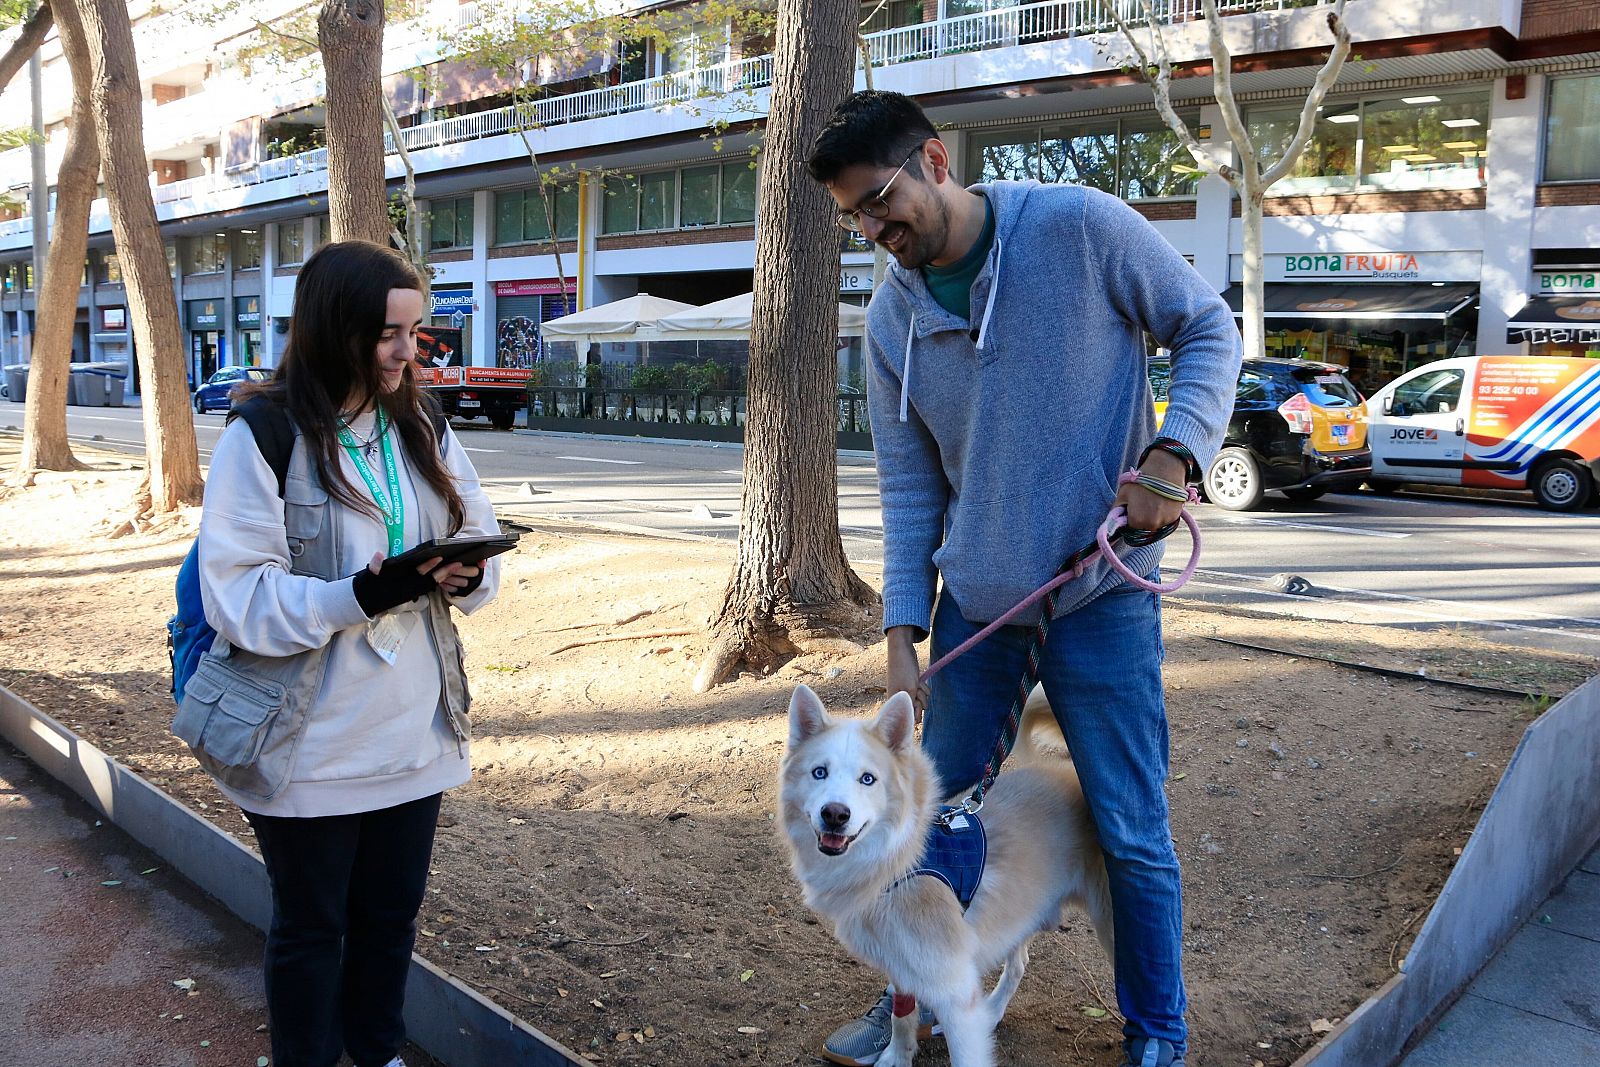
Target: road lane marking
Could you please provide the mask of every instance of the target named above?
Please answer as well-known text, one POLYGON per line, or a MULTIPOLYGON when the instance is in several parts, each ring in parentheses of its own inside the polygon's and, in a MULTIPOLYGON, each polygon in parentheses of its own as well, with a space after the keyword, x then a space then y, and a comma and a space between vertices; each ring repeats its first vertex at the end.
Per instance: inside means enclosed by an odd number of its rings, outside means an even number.
POLYGON ((489 449, 470 447, 463 445, 463 449, 468 452, 487 453, 499 453, 505 450, 497 449, 489 449))
POLYGON ((1215 518, 1234 525, 1267 525, 1290 528, 1390 539, 1403 539, 1411 537, 1410 533, 1382 531, 1272 519, 1221 514, 1215 514, 1215 518))
MULTIPOLYGON (((1600 641, 1600 633, 1592 634, 1576 629, 1537 627, 1496 619, 1493 615, 1515 613, 1537 621, 1576 623, 1582 626, 1600 626, 1600 619, 1544 613, 1502 604, 1491 605, 1471 600, 1449 601, 1374 590, 1314 583, 1318 589, 1351 596, 1365 596, 1377 600, 1389 600, 1430 607, 1431 611, 1388 604, 1389 611, 1442 621, 1470 622, 1479 625, 1562 636, 1577 636, 1587 640, 1600 641), (1492 617, 1487 619, 1462 617, 1470 612, 1480 612, 1492 617), (1450 614, 1439 614, 1440 608, 1450 614)), ((1263 579, 1257 576, 1199 568, 1197 576, 1247 583, 1249 588, 1241 590, 1238 586, 1213 583, 1213 587, 1312 604, 1321 598, 1297 596, 1257 587, 1263 579)))
POLYGON ((594 457, 560 456, 555 459, 579 462, 586 462, 622 465, 642 465, 642 461, 623 460, 594 457))

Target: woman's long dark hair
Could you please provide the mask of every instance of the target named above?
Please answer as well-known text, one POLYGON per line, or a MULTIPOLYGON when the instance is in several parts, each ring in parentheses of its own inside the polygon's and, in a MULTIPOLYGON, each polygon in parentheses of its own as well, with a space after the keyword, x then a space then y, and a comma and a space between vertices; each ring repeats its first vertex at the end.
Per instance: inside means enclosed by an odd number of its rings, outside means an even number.
POLYGON ((428 408, 434 402, 419 391, 409 370, 395 391, 384 393, 375 351, 386 322, 388 293, 395 288, 423 292, 423 283, 410 263, 398 251, 365 241, 346 241, 326 244, 305 262, 297 278, 290 329, 280 364, 272 380, 253 389, 284 405, 312 448, 321 482, 333 498, 349 507, 378 515, 375 503, 357 492, 344 475, 339 458, 340 410, 348 400, 376 401, 401 437, 412 467, 448 505, 451 536, 464 524, 464 507, 453 478, 441 459, 440 446, 428 408))

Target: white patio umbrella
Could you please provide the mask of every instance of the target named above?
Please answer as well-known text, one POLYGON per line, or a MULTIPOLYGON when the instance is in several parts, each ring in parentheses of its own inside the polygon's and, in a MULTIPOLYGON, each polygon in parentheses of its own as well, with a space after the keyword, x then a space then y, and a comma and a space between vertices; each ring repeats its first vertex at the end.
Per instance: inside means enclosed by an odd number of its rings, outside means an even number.
MULTIPOLYGON (((750 333, 754 293, 747 293, 699 307, 693 307, 661 317, 656 324, 659 339, 688 340, 747 340, 750 333)), ((865 308, 840 303, 837 307, 838 323, 838 336, 861 336, 864 332, 865 308)))
POLYGON ((547 321, 540 326, 546 340, 575 341, 581 354, 591 342, 644 341, 666 339, 655 329, 660 318, 673 313, 694 309, 694 305, 642 293, 547 321))

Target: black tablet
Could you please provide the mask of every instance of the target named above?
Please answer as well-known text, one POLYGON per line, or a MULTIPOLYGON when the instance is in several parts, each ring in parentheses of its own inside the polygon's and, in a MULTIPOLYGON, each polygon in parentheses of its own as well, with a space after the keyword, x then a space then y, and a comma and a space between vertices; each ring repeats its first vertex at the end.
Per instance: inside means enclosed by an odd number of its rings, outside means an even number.
POLYGON ((384 567, 417 566, 435 557, 442 558, 442 564, 457 562, 467 564, 475 564, 516 547, 519 534, 495 534, 435 539, 426 541, 399 555, 385 560, 384 567))

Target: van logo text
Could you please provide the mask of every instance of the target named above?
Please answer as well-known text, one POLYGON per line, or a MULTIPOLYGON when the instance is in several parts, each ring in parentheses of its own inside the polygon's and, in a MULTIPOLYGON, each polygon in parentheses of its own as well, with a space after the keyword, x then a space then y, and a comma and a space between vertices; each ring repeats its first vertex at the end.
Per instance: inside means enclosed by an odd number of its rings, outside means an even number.
POLYGON ((1438 438, 1438 430, 1430 428, 1393 428, 1391 432, 1391 440, 1404 441, 1436 442, 1438 438))

